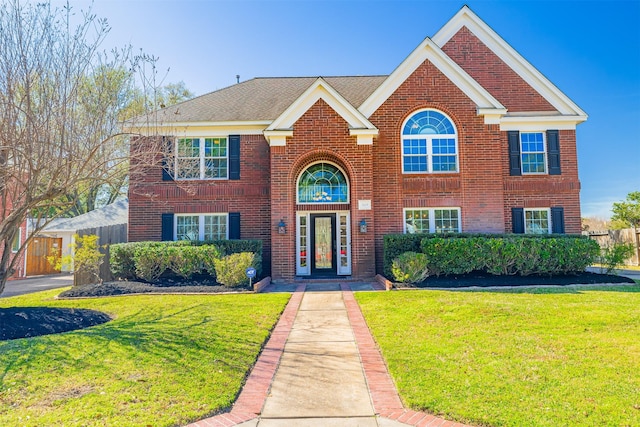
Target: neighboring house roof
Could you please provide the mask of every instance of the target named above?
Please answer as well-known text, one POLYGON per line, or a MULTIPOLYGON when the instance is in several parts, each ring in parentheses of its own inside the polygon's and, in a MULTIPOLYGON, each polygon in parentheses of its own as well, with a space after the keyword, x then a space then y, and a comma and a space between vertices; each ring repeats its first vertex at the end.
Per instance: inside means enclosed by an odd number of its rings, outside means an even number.
MULTIPOLYGON (((269 77, 265 78, 256 78, 221 89, 166 108, 159 111, 159 119, 165 122, 218 122, 241 121, 272 121, 276 119, 310 87, 317 81, 318 77, 269 77)), ((349 77, 322 77, 325 81, 353 106, 359 107, 378 86, 385 80, 387 76, 353 76, 349 77)))
POLYGON ((128 224, 128 199, 121 199, 109 205, 72 218, 59 218, 54 220, 43 229, 42 232, 74 232, 88 228, 100 227, 105 226, 124 224, 128 224))

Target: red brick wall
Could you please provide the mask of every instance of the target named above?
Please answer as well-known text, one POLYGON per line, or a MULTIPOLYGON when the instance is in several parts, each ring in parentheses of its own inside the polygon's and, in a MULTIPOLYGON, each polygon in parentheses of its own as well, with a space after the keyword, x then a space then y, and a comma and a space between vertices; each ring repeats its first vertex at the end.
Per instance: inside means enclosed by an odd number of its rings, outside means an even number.
POLYGON ((487 90, 511 112, 536 111, 555 111, 556 109, 519 76, 485 45, 472 33, 464 26, 445 45, 442 49, 450 57, 487 90))
POLYGON ((352 276, 362 278, 375 276, 375 258, 373 242, 373 211, 357 211, 357 200, 372 200, 372 146, 357 145, 355 137, 349 136, 348 124, 330 107, 323 100, 319 100, 293 126, 294 132, 293 137, 288 138, 286 147, 271 147, 271 157, 272 231, 273 250, 272 263, 272 272, 275 280, 292 280, 295 274, 295 213, 298 208, 302 210, 351 210, 352 260, 352 276), (300 173, 308 166, 318 161, 329 161, 335 163, 344 170, 350 183, 350 204, 320 205, 314 207, 296 206, 296 181, 300 173), (288 224, 287 235, 278 235, 274 225, 282 218, 288 224), (369 225, 369 233, 360 234, 358 224, 365 217, 369 225))
POLYGON ((477 116, 475 104, 431 63, 425 61, 369 119, 380 129, 380 134, 374 143, 374 199, 376 222, 376 256, 378 272, 382 270, 382 239, 385 234, 403 232, 403 208, 416 207, 460 207, 462 212, 462 229, 466 232, 503 232, 505 228, 503 217, 504 204, 501 177, 505 165, 501 152, 501 133, 496 126, 485 126, 482 117, 477 116), (435 108, 447 114, 453 121, 458 133, 459 173, 415 174, 402 174, 400 133, 403 122, 416 111, 425 108, 435 108))
MULTIPOLYGON (((161 213, 216 213, 239 212, 241 216, 241 238, 263 240, 264 270, 269 272, 270 244, 270 200, 269 147, 263 135, 241 135, 241 179, 236 181, 224 180, 162 181, 162 169, 160 159, 153 165, 144 166, 139 164, 133 166, 129 197, 129 241, 161 240, 161 213)), ((148 142, 144 139, 132 142, 134 151, 148 142)))
MULTIPOLYGON (((537 175, 509 176, 508 168, 503 171, 505 206, 504 215, 507 233, 512 231, 511 207, 537 208, 546 208, 556 206, 564 207, 565 229, 566 234, 581 234, 581 216, 579 192, 580 188, 577 166, 576 135, 575 130, 560 130, 559 135, 561 170, 561 175, 537 175)), ((504 163, 508 165, 508 145, 506 134, 503 139, 503 152, 505 156, 504 163)))

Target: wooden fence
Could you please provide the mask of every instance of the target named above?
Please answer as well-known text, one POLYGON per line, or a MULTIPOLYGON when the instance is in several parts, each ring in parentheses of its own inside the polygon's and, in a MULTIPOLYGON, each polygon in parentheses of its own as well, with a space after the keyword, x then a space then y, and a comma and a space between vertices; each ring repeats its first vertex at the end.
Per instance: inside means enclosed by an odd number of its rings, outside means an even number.
MULTIPOLYGON (((81 236, 89 235, 93 234, 99 236, 98 244, 101 246, 100 251, 105 254, 104 261, 100 268, 100 278, 104 281, 111 281, 113 278, 109 266, 110 257, 109 248, 111 244, 127 242, 127 224, 115 225, 91 228, 87 228, 82 230, 78 230, 77 234, 81 236)), ((94 278, 86 274, 81 274, 77 272, 74 275, 74 286, 95 282, 94 278)))
POLYGON ((640 239, 640 230, 637 230, 635 236, 633 228, 628 229, 597 231, 589 231, 588 233, 589 237, 597 241, 601 247, 607 247, 617 243, 632 243, 636 249, 633 256, 625 261, 625 265, 639 265, 637 245, 638 239, 640 239))

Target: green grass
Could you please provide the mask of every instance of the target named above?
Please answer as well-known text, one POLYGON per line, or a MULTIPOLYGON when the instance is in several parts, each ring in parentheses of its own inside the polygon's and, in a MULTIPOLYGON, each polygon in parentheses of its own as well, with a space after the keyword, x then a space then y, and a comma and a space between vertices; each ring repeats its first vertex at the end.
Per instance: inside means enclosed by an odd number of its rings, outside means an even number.
POLYGON ((99 326, 67 333, 0 342, 0 426, 42 426, 46 425, 77 426, 107 425, 112 426, 167 426, 182 425, 228 408, 233 402, 258 354, 289 298, 288 294, 242 295, 204 295, 136 296, 73 300, 53 300, 59 290, 0 300, 0 307, 36 306, 89 308, 109 313, 115 320, 99 326))
POLYGON ((466 423, 488 426, 640 426, 640 284, 604 288, 519 290, 512 292, 407 291, 380 293, 357 293, 356 297, 385 358, 405 405, 466 423))

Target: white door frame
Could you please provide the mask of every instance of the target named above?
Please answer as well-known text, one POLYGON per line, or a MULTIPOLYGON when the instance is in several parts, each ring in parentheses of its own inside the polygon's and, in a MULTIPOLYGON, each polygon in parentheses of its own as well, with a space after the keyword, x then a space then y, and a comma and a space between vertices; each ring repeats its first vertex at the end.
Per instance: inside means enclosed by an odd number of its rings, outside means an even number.
POLYGON ((311 231, 310 216, 314 214, 335 215, 336 233, 335 251, 336 261, 336 273, 340 276, 347 276, 352 274, 351 249, 351 230, 350 211, 298 211, 296 215, 296 276, 311 276, 311 240, 310 229, 311 231))

